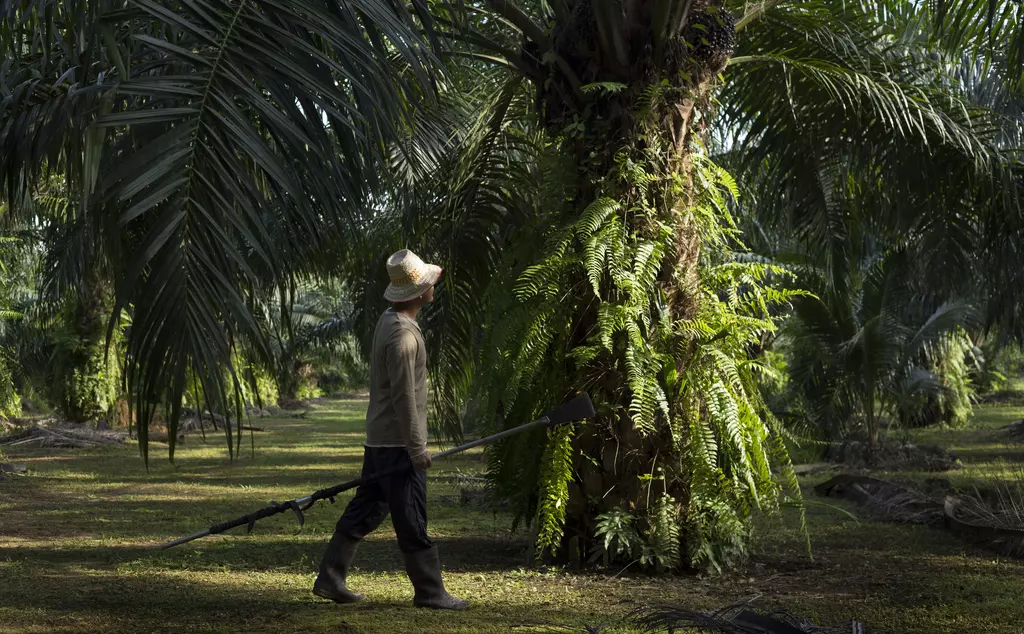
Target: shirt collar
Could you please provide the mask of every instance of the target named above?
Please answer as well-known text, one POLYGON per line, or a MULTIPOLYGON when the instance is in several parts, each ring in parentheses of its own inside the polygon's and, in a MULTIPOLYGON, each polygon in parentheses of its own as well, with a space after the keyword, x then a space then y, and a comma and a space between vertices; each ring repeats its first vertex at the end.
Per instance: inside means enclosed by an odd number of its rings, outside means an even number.
POLYGON ((402 313, 397 311, 392 307, 387 310, 397 317, 401 321, 409 324, 413 326, 418 330, 420 330, 420 327, 418 321, 402 313))

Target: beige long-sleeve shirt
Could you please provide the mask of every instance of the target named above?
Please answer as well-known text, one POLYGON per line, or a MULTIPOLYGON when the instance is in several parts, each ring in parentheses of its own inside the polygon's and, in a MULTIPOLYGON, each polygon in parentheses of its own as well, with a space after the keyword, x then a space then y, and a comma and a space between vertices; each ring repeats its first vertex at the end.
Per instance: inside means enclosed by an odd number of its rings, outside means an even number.
POLYGON ((406 447, 413 458, 427 450, 427 354, 422 334, 415 320, 389 308, 379 319, 373 336, 370 376, 370 401, 367 413, 367 432, 366 447, 406 447))

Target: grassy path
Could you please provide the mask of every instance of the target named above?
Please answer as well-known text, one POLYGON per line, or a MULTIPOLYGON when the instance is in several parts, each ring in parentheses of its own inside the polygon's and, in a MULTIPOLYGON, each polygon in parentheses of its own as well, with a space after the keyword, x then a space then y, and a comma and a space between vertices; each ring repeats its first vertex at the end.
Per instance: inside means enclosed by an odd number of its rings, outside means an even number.
MULTIPOLYGON (((745 569, 721 578, 650 578, 627 571, 617 577, 606 574, 575 575, 524 566, 522 535, 509 535, 510 517, 460 503, 455 474, 479 475, 484 467, 477 454, 462 455, 435 466, 430 475, 430 530, 440 547, 450 590, 474 601, 473 610, 455 614, 416 610, 389 522, 366 541, 357 558, 351 585, 368 596, 366 603, 336 607, 309 594, 320 554, 345 501, 311 509, 301 534, 291 513, 261 521, 251 536, 242 529, 156 554, 146 548, 263 506, 270 500, 286 500, 358 475, 361 456, 363 402, 345 401, 322 406, 304 420, 260 421, 255 459, 246 451, 232 468, 218 438, 189 438, 173 467, 157 445, 148 474, 133 446, 99 450, 9 450, 8 459, 29 465, 32 475, 0 481, 0 632, 244 632, 459 633, 585 631, 584 625, 615 624, 608 632, 629 632, 620 620, 636 607, 654 602, 706 609, 756 595, 821 624, 839 625, 853 617, 891 633, 1019 633, 1024 621, 1024 565, 966 547, 954 537, 933 529, 853 520, 818 506, 809 510, 815 558, 808 560, 792 517, 761 526, 758 554, 745 569)), ((999 464, 993 453, 1016 459, 1015 451, 992 440, 996 423, 1021 411, 995 410, 985 413, 981 430, 948 439, 974 452, 979 465, 999 464)))

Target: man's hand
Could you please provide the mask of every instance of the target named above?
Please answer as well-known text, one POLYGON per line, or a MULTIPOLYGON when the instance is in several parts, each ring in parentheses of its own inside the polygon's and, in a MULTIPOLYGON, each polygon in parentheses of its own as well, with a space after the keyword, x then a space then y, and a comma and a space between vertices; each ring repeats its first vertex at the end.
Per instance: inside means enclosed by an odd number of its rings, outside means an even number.
POLYGON ((426 470, 432 466, 432 457, 429 450, 424 450, 423 452, 411 458, 412 463, 415 470, 426 470))

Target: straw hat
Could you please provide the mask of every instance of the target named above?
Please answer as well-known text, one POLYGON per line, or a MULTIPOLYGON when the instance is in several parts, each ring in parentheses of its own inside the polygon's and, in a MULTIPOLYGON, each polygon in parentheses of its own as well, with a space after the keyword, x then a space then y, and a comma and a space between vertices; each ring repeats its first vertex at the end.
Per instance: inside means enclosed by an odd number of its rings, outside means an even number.
POLYGON ((424 263, 421 258, 408 249, 403 249, 392 255, 387 262, 387 269, 390 279, 390 284, 383 295, 388 301, 397 303, 411 301, 421 296, 440 279, 443 269, 436 265, 424 263))

